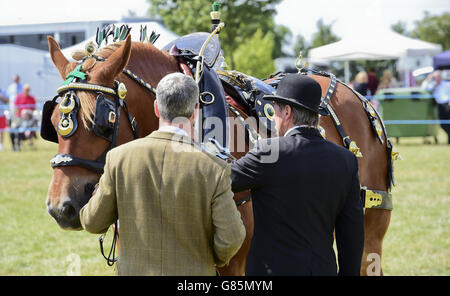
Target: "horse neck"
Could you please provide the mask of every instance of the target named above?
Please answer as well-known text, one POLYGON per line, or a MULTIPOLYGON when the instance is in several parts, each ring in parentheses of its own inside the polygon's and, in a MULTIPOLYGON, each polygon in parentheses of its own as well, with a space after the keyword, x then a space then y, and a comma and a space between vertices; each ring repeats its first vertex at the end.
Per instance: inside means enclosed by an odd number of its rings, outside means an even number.
MULTIPOLYGON (((168 54, 159 50, 151 44, 133 43, 130 58, 126 68, 156 89, 158 82, 167 74, 179 71, 176 59, 168 54)), ((140 85, 136 81, 132 81, 129 77, 122 73, 118 76, 119 81, 123 81, 126 85, 128 90, 126 100, 127 106, 132 117, 135 117, 138 125, 139 137, 143 137, 147 135, 158 128, 158 120, 154 112, 154 106, 155 95, 147 89, 140 85)), ((125 140, 121 142, 126 142, 125 140)))

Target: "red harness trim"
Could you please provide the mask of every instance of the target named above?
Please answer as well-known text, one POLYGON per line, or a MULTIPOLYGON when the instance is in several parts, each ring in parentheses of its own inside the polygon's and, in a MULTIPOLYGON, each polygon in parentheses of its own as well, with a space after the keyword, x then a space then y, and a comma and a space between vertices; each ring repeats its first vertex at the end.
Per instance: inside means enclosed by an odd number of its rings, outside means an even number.
POLYGON ((231 105, 235 108, 239 110, 241 113, 246 114, 247 114, 247 113, 243 107, 238 103, 230 96, 227 93, 226 96, 226 102, 231 105))
POLYGON ((179 67, 182 73, 191 77, 194 77, 192 72, 188 65, 183 61, 180 59, 178 59, 179 65, 179 67))

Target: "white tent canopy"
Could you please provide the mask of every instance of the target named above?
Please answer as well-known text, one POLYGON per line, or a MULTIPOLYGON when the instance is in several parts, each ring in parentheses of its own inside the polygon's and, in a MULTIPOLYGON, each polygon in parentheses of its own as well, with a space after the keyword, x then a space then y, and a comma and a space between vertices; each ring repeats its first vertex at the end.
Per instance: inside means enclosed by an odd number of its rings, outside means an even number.
MULTIPOLYGON (((308 56, 311 62, 330 61, 370 60, 379 60, 396 59, 404 57, 415 57, 429 55, 434 55, 442 51, 441 45, 427 42, 407 37, 387 29, 378 30, 372 29, 371 30, 355 32, 352 36, 330 44, 315 48, 310 50, 308 56)), ((346 81, 348 81, 348 73, 346 70, 346 81)))

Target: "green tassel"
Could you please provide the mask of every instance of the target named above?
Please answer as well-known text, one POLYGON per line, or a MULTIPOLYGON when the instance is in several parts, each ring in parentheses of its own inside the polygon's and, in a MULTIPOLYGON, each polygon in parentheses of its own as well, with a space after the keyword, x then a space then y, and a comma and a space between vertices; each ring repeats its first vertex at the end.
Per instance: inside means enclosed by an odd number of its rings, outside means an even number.
POLYGON ((117 27, 114 35, 115 37, 114 36, 114 41, 115 41, 119 40, 120 42, 120 29, 118 28, 117 27))
POLYGON ((149 40, 153 45, 156 41, 160 36, 160 34, 156 34, 153 30, 149 39, 149 40))
POLYGON ((82 80, 85 80, 87 75, 86 73, 82 72, 82 65, 78 65, 75 69, 66 76, 66 79, 64 83, 62 84, 67 85, 70 83, 75 79, 78 78, 82 80))
POLYGON ((142 26, 141 24, 140 35, 140 42, 145 42, 147 38, 147 26, 142 26))
POLYGON ((100 47, 100 46, 103 41, 103 30, 100 30, 100 28, 97 28, 97 39, 96 37, 97 46, 100 47))
POLYGON ((214 1, 214 3, 212 5, 212 10, 216 12, 219 11, 220 7, 221 7, 221 5, 218 1, 214 1))

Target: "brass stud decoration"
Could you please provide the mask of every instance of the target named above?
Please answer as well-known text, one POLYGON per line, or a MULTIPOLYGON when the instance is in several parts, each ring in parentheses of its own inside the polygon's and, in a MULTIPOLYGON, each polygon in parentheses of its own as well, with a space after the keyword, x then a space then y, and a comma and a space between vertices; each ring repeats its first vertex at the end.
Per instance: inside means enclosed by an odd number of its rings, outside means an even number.
POLYGON ((127 94, 127 90, 126 87, 124 83, 119 83, 118 88, 118 94, 119 98, 123 100, 125 99, 127 94))
POLYGON ((264 105, 264 113, 267 118, 271 121, 273 121, 273 118, 275 114, 275 112, 274 107, 270 104, 268 103, 264 105))

